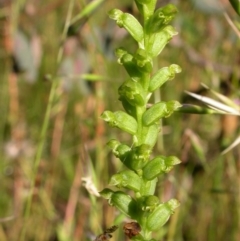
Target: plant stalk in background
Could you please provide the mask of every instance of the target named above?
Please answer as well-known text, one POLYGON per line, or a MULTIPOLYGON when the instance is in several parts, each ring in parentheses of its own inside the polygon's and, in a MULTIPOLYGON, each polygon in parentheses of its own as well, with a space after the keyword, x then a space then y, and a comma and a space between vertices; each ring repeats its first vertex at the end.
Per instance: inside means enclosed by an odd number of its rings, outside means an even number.
POLYGON ((179 205, 178 200, 172 199, 164 203, 160 202, 158 197, 154 195, 159 176, 170 171, 175 165, 181 162, 176 156, 164 156, 160 155, 153 158, 151 156, 152 150, 156 143, 160 129, 159 119, 168 117, 181 106, 180 103, 174 100, 168 101, 161 101, 148 108, 150 98, 153 93, 161 88, 164 83, 174 78, 175 74, 181 72, 181 68, 175 64, 159 69, 156 73, 152 73, 153 67, 153 59, 158 56, 173 36, 177 34, 176 30, 169 24, 176 14, 177 10, 175 6, 170 4, 156 10, 156 0, 135 0, 136 5, 143 19, 142 25, 132 14, 125 13, 118 9, 114 9, 109 12, 110 18, 116 21, 117 25, 126 29, 132 37, 138 43, 138 48, 135 53, 131 53, 122 48, 118 49, 116 53, 119 62, 126 70, 129 77, 118 89, 119 98, 125 111, 115 111, 117 112, 105 111, 101 116, 110 126, 118 128, 132 136, 132 143, 131 147, 116 140, 109 140, 108 145, 112 150, 114 154, 124 164, 125 169, 112 176, 109 184, 123 189, 115 191, 107 188, 101 191, 101 195, 109 201, 109 204, 114 206, 129 218, 136 220, 131 224, 139 227, 137 230, 133 228, 127 229, 125 226, 125 232, 129 238, 136 240, 149 241, 155 241, 152 238, 152 231, 156 230, 163 226, 168 220, 171 215, 179 205), (132 196, 129 195, 126 190, 131 190, 132 196))

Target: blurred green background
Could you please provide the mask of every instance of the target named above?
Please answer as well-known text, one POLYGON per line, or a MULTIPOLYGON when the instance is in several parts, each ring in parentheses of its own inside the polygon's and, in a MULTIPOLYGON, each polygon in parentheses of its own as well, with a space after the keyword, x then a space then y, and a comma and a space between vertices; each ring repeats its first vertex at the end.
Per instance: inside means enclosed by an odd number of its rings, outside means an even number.
MULTIPOLYGON (((24 241, 63 241, 92 240, 107 227, 117 224, 119 228, 113 235, 112 240, 128 240, 123 235, 122 226, 127 220, 98 195, 98 191, 106 187, 110 176, 121 169, 122 165, 111 153, 105 145, 110 138, 116 138, 129 143, 129 136, 107 126, 99 117, 102 112, 107 109, 114 111, 121 108, 117 95, 117 87, 128 77, 122 66, 118 65, 114 52, 116 48, 122 46, 132 52, 136 49, 136 45, 123 29, 116 27, 114 22, 108 19, 107 12, 113 8, 119 8, 138 17, 138 13, 133 1, 127 0, 118 1, 56 0, 24 0, 6 1, 0 0, 0 114, 0 241, 16 241, 24 237, 24 241)), ((180 200, 181 206, 166 225, 154 235, 156 240, 177 241, 240 241, 240 147, 236 147, 224 155, 220 153, 239 136, 239 117, 233 116, 178 114, 163 120, 163 126, 159 141, 154 151, 157 154, 178 156, 183 162, 169 174, 162 177, 157 188, 157 194, 163 202, 175 196, 180 200)), ((179 33, 170 43, 156 60, 154 70, 174 63, 180 65, 183 70, 175 79, 165 85, 154 97, 153 101, 174 99, 182 103, 202 104, 184 94, 185 90, 208 96, 209 92, 200 85, 204 83, 216 91, 239 103, 240 93, 240 43, 239 38, 226 19, 227 15, 232 20, 239 33, 240 19, 231 7, 228 1, 221 0, 180 0, 164 1, 158 0, 158 7, 170 2, 177 5, 179 13, 173 23, 179 33)))

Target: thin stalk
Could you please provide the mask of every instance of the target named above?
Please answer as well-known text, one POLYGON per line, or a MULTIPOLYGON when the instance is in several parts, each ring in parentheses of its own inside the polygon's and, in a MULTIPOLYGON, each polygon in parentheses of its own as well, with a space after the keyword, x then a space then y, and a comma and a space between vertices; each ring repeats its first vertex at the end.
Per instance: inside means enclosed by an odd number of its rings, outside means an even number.
POLYGON ((137 137, 137 142, 139 146, 142 142, 142 134, 143 130, 142 121, 142 116, 146 109, 145 107, 141 108, 142 107, 138 107, 137 109, 136 107, 137 113, 137 120, 138 124, 137 137))
MULTIPOLYGON (((163 134, 161 134, 163 133, 159 134, 157 144, 156 143, 157 147, 157 148, 159 151, 163 151, 164 149, 164 145, 163 134)), ((156 103, 161 101, 161 90, 157 91, 155 91, 154 94, 154 102, 156 103)), ((163 128, 163 123, 162 118, 159 122, 160 130, 164 129, 163 128)))
POLYGON ((61 39, 61 44, 62 44, 59 50, 57 58, 57 64, 59 65, 62 59, 63 51, 63 44, 67 36, 67 33, 69 26, 70 28, 72 15, 74 3, 75 0, 71 0, 69 6, 66 20, 63 31, 61 39))
MULTIPOLYGON (((44 146, 46 138, 47 130, 49 125, 51 113, 54 103, 54 101, 57 89, 59 82, 57 78, 55 78, 57 77, 53 78, 52 85, 50 91, 48 103, 43 123, 40 134, 40 140, 38 145, 36 154, 34 162, 32 174, 31 178, 30 189, 24 212, 24 222, 22 230, 20 236, 20 241, 24 241, 25 240, 26 230, 27 225, 26 220, 30 215, 30 211, 32 203, 32 199, 34 191, 35 185, 35 181, 39 165, 40 164, 44 146)), ((62 42, 66 39, 68 27, 69 27, 73 9, 74 3, 75 0, 71 0, 69 6, 66 20, 62 36, 62 42)), ((58 52, 57 61, 58 66, 62 58, 63 49, 62 45, 58 52)))
MULTIPOLYGON (((24 213, 24 218, 26 222, 26 219, 29 217, 32 203, 32 199, 34 191, 35 183, 35 179, 41 159, 42 154, 47 132, 47 130, 49 123, 51 112, 54 100, 55 93, 58 85, 58 83, 57 79, 55 79, 52 84, 52 86, 50 92, 49 99, 45 116, 40 135, 40 141, 38 146, 36 155, 35 157, 33 170, 31 180, 30 189, 24 213)), ((25 239, 26 228, 27 224, 24 222, 23 228, 20 237, 20 241, 25 239)))
MULTIPOLYGON (((144 128, 142 124, 142 118, 143 114, 146 110, 146 109, 145 105, 144 107, 138 107, 136 108, 137 112, 137 116, 138 128, 137 135, 138 145, 142 144, 143 134, 144 128)), ((149 84, 150 78, 150 74, 145 74, 143 78, 141 78, 141 82, 143 87, 146 92, 147 92, 149 84)))

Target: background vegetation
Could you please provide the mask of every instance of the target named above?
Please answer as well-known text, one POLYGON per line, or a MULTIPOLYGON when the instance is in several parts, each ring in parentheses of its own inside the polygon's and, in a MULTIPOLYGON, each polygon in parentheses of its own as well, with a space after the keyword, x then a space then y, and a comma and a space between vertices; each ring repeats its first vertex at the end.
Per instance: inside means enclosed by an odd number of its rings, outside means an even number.
MULTIPOLYGON (((120 170, 121 166, 105 146, 106 140, 119 135, 119 131, 107 127, 99 117, 105 109, 114 110, 121 106, 116 98, 117 88, 127 76, 122 67, 117 64, 114 55, 114 49, 120 45, 130 49, 136 48, 124 30, 118 29, 112 21, 108 19, 107 13, 113 6, 138 15, 130 0, 114 1, 99 1, 100 5, 95 9, 84 8, 91 1, 37 0, 18 0, 10 2, 0 1, 1 32, 0 51, 0 146, 1 150, 0 165, 0 241, 31 240, 45 241, 92 240, 105 228, 119 223, 119 229, 114 234, 113 240, 125 240, 121 227, 125 220, 96 193, 107 185, 110 174, 120 170), (68 29, 65 37, 64 30, 76 15, 77 19, 68 29)), ((164 155, 176 155, 182 160, 182 164, 174 168, 173 172, 163 177, 158 188, 158 194, 162 201, 176 196, 181 202, 181 206, 165 227, 157 232, 155 238, 159 240, 190 241, 235 241, 240 240, 240 150, 237 146, 225 155, 220 154, 239 134, 239 118, 235 116, 175 114, 163 122, 163 135, 159 137, 158 145, 155 151, 164 155)), ((183 103, 197 103, 185 94, 185 90, 206 95, 211 94, 200 85, 202 83, 238 102, 240 97, 239 78, 240 51, 239 38, 226 19, 228 15, 238 28, 240 20, 227 1, 218 1, 176 0, 174 1, 159 1, 159 6, 171 2, 177 5, 179 13, 174 23, 179 32, 156 61, 159 68, 175 63, 181 66, 183 70, 174 80, 165 85, 162 92, 155 95, 155 101, 163 96, 165 100, 175 99, 183 103)), ((117 139, 127 140, 129 136, 122 136, 117 139)))

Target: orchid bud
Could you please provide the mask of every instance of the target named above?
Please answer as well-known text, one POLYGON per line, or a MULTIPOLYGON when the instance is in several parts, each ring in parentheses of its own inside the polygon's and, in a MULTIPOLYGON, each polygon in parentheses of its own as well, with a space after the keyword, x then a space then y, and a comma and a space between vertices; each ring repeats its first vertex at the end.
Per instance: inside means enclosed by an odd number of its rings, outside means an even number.
POLYGON ((143 144, 141 145, 136 147, 132 149, 132 150, 129 154, 124 160, 121 159, 125 166, 132 170, 137 171, 140 169, 142 169, 146 164, 149 159, 151 150, 150 150, 148 145, 143 144))
POLYGON ((175 111, 182 106, 178 101, 173 100, 171 101, 166 102, 166 109, 165 118, 168 117, 175 111))
POLYGON ((116 154, 114 155, 122 160, 125 159, 128 154, 130 153, 131 149, 130 147, 124 144, 122 144, 118 146, 114 154, 116 154))
POLYGON ((128 52, 125 48, 119 47, 121 48, 117 48, 115 51, 115 54, 118 58, 118 63, 121 64, 122 64, 119 60, 124 56, 122 55, 128 54, 128 52))
POLYGON ((146 49, 151 57, 155 57, 160 54, 160 53, 166 45, 172 38, 172 37, 178 33, 173 27, 169 25, 162 29, 161 31, 151 35, 151 36, 148 42, 146 49))
POLYGON ((123 159, 127 156, 131 149, 130 147, 124 144, 122 144, 118 141, 114 139, 110 140, 107 144, 112 150, 114 155, 119 158, 122 159, 123 159))
POLYGON ((104 189, 100 192, 99 192, 101 196, 108 200, 109 199, 110 199, 112 195, 112 194, 115 192, 110 189, 106 188, 104 189))
POLYGON ((175 16, 178 11, 176 7, 172 4, 169 4, 165 6, 156 10, 153 15, 148 22, 147 27, 147 31, 150 33, 158 32, 172 20, 175 16))
POLYGON ((135 0, 135 2, 139 11, 143 16, 144 14, 145 19, 148 20, 149 18, 154 12, 157 0, 135 0))
POLYGON ((180 107, 181 107, 181 104, 177 101, 170 101, 166 102, 159 102, 155 104, 146 111, 143 115, 143 123, 145 126, 149 126, 155 123, 164 117, 169 117, 174 111, 180 107))
POLYGON ((137 117, 136 111, 136 107, 130 104, 126 99, 120 98, 119 99, 122 103, 122 105, 125 111, 130 115, 136 119, 137 117))
POLYGON ((109 200, 109 204, 116 207, 117 208, 123 213, 127 216, 134 217, 137 213, 136 214, 137 203, 131 196, 121 191, 117 191, 112 194, 110 199, 109 200))
POLYGON ((147 211, 152 212, 159 204, 159 199, 158 197, 153 195, 148 195, 150 196, 143 196, 142 205, 142 209, 143 211, 147 211))
POLYGON ((162 170, 166 173, 167 173, 172 170, 172 168, 176 165, 180 164, 182 162, 175 156, 170 156, 164 157, 165 156, 161 157, 165 160, 165 170, 162 170))
POLYGON ((123 25, 124 27, 137 42, 140 43, 143 41, 143 30, 142 26, 136 18, 132 15, 128 13, 124 13, 122 17, 123 25))
POLYGON ((148 73, 152 71, 153 66, 152 65, 152 61, 150 57, 149 59, 147 52, 143 49, 139 48, 136 52, 134 56, 134 59, 133 60, 135 64, 139 67, 140 71, 148 73))
POLYGON ((167 202, 162 204, 159 204, 149 216, 148 216, 146 225, 149 231, 157 230, 158 229, 164 225, 168 220, 172 213, 173 215, 174 211, 180 204, 176 199, 172 199, 167 202))
POLYGON ((116 20, 117 25, 122 28, 123 27, 127 30, 132 37, 139 43, 141 43, 143 39, 143 29, 141 25, 137 19, 132 15, 128 13, 124 13, 120 10, 116 9, 112 9, 109 13, 109 17, 114 20, 116 20))
POLYGON ((164 102, 160 102, 155 104, 146 111, 143 115, 143 123, 145 126, 149 126, 155 123, 160 120, 160 118, 164 117, 166 112, 166 103, 164 102))
POLYGON ((122 64, 129 75, 133 80, 138 81, 139 81, 142 76, 142 74, 139 67, 133 62, 133 57, 132 55, 127 53, 128 54, 124 54, 119 60, 120 64, 122 64))
POLYGON ((114 152, 115 152, 117 148, 121 143, 117 140, 113 139, 109 141, 108 142, 107 144, 110 149, 114 152))
POLYGON ((148 180, 151 180, 155 178, 160 174, 164 172, 163 171, 166 167, 164 160, 160 157, 157 157, 155 158, 147 163, 147 164, 143 169, 143 177, 148 180))
POLYGON ((110 126, 116 127, 133 135, 136 133, 137 129, 137 123, 135 119, 133 117, 122 111, 110 112, 112 111, 104 111, 102 115, 101 116, 102 119, 108 123, 109 123, 110 126))
POLYGON ((143 106, 145 103, 145 93, 141 85, 137 82, 131 80, 127 80, 119 87, 118 92, 120 96, 120 100, 125 99, 132 105, 135 106, 143 106))
POLYGON ((143 178, 148 179, 146 180, 151 180, 155 178, 159 175, 163 173, 167 173, 168 172, 172 169, 174 165, 176 165, 180 163, 180 161, 177 157, 173 156, 166 157, 164 156, 159 156, 155 158, 147 163, 143 169, 143 178))
POLYGON ((177 65, 173 64, 168 67, 161 68, 159 71, 157 71, 150 81, 149 88, 147 89, 151 92, 155 91, 157 89, 162 86, 165 82, 174 78, 176 73, 180 73, 181 72, 181 68, 177 65))
POLYGON ((146 128, 143 128, 143 137, 144 135, 143 141, 147 146, 148 144, 150 149, 155 145, 159 134, 160 128, 159 124, 153 124, 146 128), (144 131, 146 130, 147 132, 144 131))
MULTIPOLYGON (((121 10, 117 9, 113 9, 111 10, 110 10, 108 14, 109 18, 110 18, 114 20, 119 21, 119 18, 120 20, 123 13, 121 10)), ((118 25, 118 22, 117 23, 118 25)))
POLYGON ((109 185, 114 185, 120 188, 122 187, 130 189, 137 192, 138 191, 140 190, 141 184, 141 178, 134 172, 130 170, 125 170, 116 174, 111 177, 109 185))
POLYGON ((156 188, 157 178, 154 179, 149 181, 150 180, 144 180, 143 178, 141 189, 140 191, 143 196, 154 195, 156 188))

